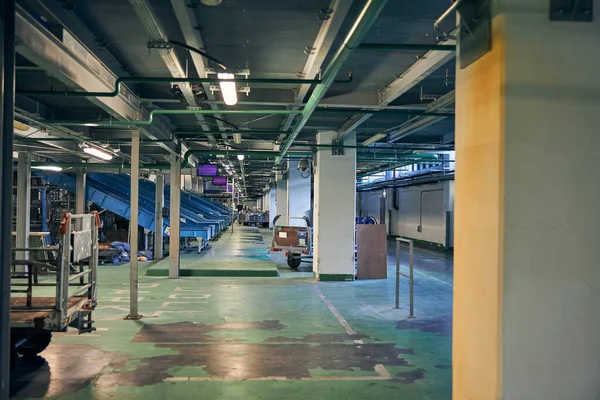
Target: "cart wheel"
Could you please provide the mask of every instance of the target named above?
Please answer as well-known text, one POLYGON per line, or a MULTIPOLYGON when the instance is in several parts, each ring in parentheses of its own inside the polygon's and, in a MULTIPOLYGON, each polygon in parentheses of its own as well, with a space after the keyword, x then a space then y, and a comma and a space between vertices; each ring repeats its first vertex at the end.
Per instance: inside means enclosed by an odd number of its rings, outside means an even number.
POLYGON ((300 264, 301 264, 301 260, 300 256, 296 255, 290 253, 287 258, 287 263, 290 268, 295 269, 299 268, 300 264))
POLYGON ((33 357, 45 350, 50 343, 52 338, 52 333, 50 332, 38 330, 33 330, 26 333, 27 341, 20 346, 16 349, 17 353, 26 358, 29 357, 33 357))

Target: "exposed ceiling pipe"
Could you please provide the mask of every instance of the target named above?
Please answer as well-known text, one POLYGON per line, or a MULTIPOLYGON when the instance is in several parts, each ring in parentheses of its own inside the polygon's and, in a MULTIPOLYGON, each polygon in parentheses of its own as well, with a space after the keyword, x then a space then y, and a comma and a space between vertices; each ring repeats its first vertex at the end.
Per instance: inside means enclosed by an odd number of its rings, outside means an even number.
MULTIPOLYGON (((324 61, 332 46, 334 41, 340 30, 353 3, 353 0, 332 0, 329 6, 327 17, 323 21, 320 29, 309 53, 304 67, 302 71, 303 76, 308 77, 313 77, 319 72, 324 61)), ((295 95, 294 101, 301 104, 297 105, 293 105, 292 109, 299 109, 312 86, 308 84, 302 84, 295 95)), ((295 119, 295 115, 291 115, 282 122, 280 130, 287 132, 295 119)), ((283 140, 286 138, 282 135, 279 139, 283 140)))
MULTIPOLYGON (((158 42, 168 42, 168 37, 162 28, 153 12, 148 0, 129 0, 129 2, 149 36, 149 41, 158 42)), ((157 51, 171 75, 176 78, 186 78, 186 72, 179 60, 175 52, 171 49, 157 49, 157 51)), ((179 88, 187 104, 191 106, 197 106, 195 97, 190 84, 184 84, 179 88)), ((198 114, 195 117, 206 132, 211 129, 202 115, 198 114)), ((216 146, 216 141, 213 135, 207 135, 211 144, 216 146)))
POLYGON ((333 83, 335 77, 341 69, 346 60, 350 54, 360 43, 377 18, 387 2, 387 0, 368 0, 345 40, 340 48, 331 60, 323 75, 323 82, 317 85, 312 94, 307 102, 300 119, 294 128, 291 134, 286 140, 282 148, 280 156, 277 157, 275 164, 277 165, 280 163, 293 142, 309 119, 333 83))
MULTIPOLYGON (((411 89, 430 75, 439 68, 455 57, 455 51, 429 51, 385 88, 380 94, 379 108, 384 108, 411 89)), ((355 130, 370 118, 374 114, 357 114, 349 119, 337 130, 338 134, 338 140, 342 139, 351 132, 355 130)), ((442 43, 445 45, 456 45, 456 40, 448 40, 442 43)))
MULTIPOLYGON (((95 92, 73 91, 62 91, 56 90, 46 91, 24 90, 17 90, 16 93, 21 95, 41 97, 118 97, 122 91, 122 86, 126 83, 210 83, 217 84, 221 81, 217 78, 174 77, 122 77, 116 79, 113 91, 95 92)), ((235 78, 227 80, 232 82, 248 84, 256 83, 261 84, 285 85, 304 84, 312 85, 321 83, 323 80, 315 79, 270 78, 235 78)), ((347 80, 339 80, 333 82, 335 83, 349 83, 354 79, 351 73, 347 80)))
POLYGON ((314 112, 339 114, 340 113, 371 113, 387 115, 422 116, 453 116, 454 113, 437 113, 419 110, 409 110, 383 109, 374 111, 370 110, 350 109, 315 109, 311 107, 312 111, 308 112, 309 104, 302 110, 237 110, 233 109, 217 110, 196 108, 180 110, 156 109, 151 111, 147 120, 129 121, 111 121, 87 120, 83 121, 71 120, 53 120, 45 121, 49 124, 71 126, 105 127, 116 126, 114 127, 152 125, 155 115, 211 115, 215 114, 256 115, 278 115, 301 114, 304 123, 297 125, 285 144, 282 154, 283 157, 293 140, 289 138, 295 138, 313 113, 314 112))
MULTIPOLYGON (((419 131, 437 123, 445 119, 445 117, 426 116, 428 117, 417 117, 410 120, 398 127, 395 127, 385 132, 389 132, 388 139, 388 143, 393 143, 411 134, 419 131)), ((428 105, 427 111, 434 112, 442 108, 449 106, 455 102, 455 92, 454 90, 439 98, 428 105)))
POLYGON ((456 51, 456 45, 450 44, 423 44, 389 43, 361 43, 358 47, 359 50, 387 51, 456 51))

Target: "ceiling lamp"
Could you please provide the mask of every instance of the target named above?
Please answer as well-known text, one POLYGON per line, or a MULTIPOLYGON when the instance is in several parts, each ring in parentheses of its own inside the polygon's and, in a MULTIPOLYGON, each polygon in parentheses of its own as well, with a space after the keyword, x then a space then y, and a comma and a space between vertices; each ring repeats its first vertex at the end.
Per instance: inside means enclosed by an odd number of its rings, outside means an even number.
POLYGON ((367 146, 380 140, 388 136, 386 135, 388 134, 381 132, 374 135, 370 138, 366 140, 362 143, 362 146, 367 146))
POLYGON ((201 3, 206 6, 210 6, 212 7, 220 5, 222 2, 222 0, 201 0, 201 3))
POLYGON ((238 154, 237 157, 239 161, 243 161, 245 157, 244 154, 238 154))
POLYGON ((31 169, 38 170, 47 171, 51 171, 58 172, 62 171, 62 167, 50 165, 42 165, 38 166, 32 166, 31 169))
POLYGON ((233 139, 235 144, 241 144, 242 142, 242 138, 241 134, 233 134, 233 139))
POLYGON ((233 106, 233 105, 237 104, 238 99, 237 98, 237 91, 235 82, 231 81, 230 83, 228 80, 234 80, 234 74, 230 73, 218 73, 217 76, 219 80, 219 83, 224 102, 227 105, 233 106))
POLYGON ((105 151, 95 147, 91 147, 87 146, 89 147, 83 147, 83 152, 84 152, 99 159, 107 161, 112 160, 113 156, 113 155, 105 151))

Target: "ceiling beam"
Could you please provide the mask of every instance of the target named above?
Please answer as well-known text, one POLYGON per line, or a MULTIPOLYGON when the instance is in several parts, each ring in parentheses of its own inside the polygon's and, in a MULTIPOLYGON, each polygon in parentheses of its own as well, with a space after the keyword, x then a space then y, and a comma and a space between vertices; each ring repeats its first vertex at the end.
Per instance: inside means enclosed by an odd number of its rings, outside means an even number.
MULTIPOLYGON (((175 0, 171 0, 171 4, 183 35, 186 44, 197 49, 204 49, 203 41, 198 29, 198 23, 195 17, 193 9, 189 9, 187 1, 175 0)), ((195 52, 189 52, 198 75, 201 78, 207 78, 206 66, 203 57, 199 54, 195 52)), ((215 97, 210 88, 210 83, 203 83, 204 93, 209 101, 216 101, 215 97)), ((221 121, 216 121, 220 131, 224 131, 225 127, 221 121)), ((215 103, 210 103, 211 110, 219 110, 215 103)), ((223 139, 227 140, 227 133, 220 134, 223 139)), ((215 117, 222 118, 217 113, 215 117)))
MULTIPOLYGON (((96 55, 89 51, 87 46, 81 43, 79 39, 72 35, 62 20, 57 18, 55 14, 51 14, 64 26, 62 40, 53 35, 23 9, 18 7, 16 20, 18 32, 17 52, 41 68, 49 74, 70 88, 76 88, 82 91, 105 91, 114 87, 117 77, 96 55)), ((89 98, 90 101, 119 120, 132 120, 140 118, 146 118, 149 114, 148 110, 141 106, 141 102, 128 88, 124 87, 119 96, 111 98, 89 98)), ((171 136, 170 130, 162 124, 155 124, 144 128, 144 133, 154 139, 163 139, 171 136)), ((175 146, 166 143, 162 145, 166 151, 174 153, 175 146)), ((18 96, 19 101, 27 101, 26 97, 18 96)), ((44 115, 38 115, 37 118, 41 117, 45 119, 44 115)), ((77 25, 84 25, 81 21, 77 25)), ((105 49, 103 53, 108 53, 105 49)))
MULTIPOLYGON (((321 27, 312 46, 305 64, 301 72, 301 76, 308 79, 312 79, 318 74, 325 59, 330 51, 334 41, 340 31, 342 25, 351 7, 353 0, 332 0, 329 7, 330 13, 327 19, 323 20, 321 27)), ((310 89, 311 85, 306 84, 301 86, 294 98, 294 102, 302 104, 307 94, 310 89)), ((280 127, 280 131, 288 131, 295 118, 294 114, 286 117, 280 127)), ((284 140, 286 136, 282 135, 278 140, 284 140)), ((296 110, 301 107, 295 106, 291 109, 296 110)))
MULTIPOLYGON (((384 90, 380 92, 379 107, 385 107, 417 85, 439 68, 455 57, 455 51, 428 51, 428 52, 385 88, 384 90)), ((337 130, 339 139, 343 138, 370 118, 374 114, 357 114, 350 118, 337 130)), ((455 40, 448 40, 442 44, 451 45, 456 45, 455 40)))
MULTIPOLYGON (((168 42, 169 40, 151 9, 150 5, 147 0, 129 0, 129 2, 149 36, 149 40, 155 42, 168 42)), ((186 77, 185 71, 172 48, 170 49, 156 49, 170 73, 173 77, 180 78, 186 77)), ((197 106, 196 100, 189 83, 183 83, 178 87, 189 106, 197 106)), ((205 131, 210 130, 210 127, 206 122, 203 116, 194 114, 200 125, 205 131)), ((213 135, 209 135, 209 140, 211 144, 216 145, 216 141, 213 135)))
MULTIPOLYGON (((437 123, 448 117, 425 116, 427 117, 417 117, 408 121, 396 129, 391 130, 388 135, 387 143, 392 143, 437 123)), ((426 111, 431 112, 439 111, 441 109, 447 107, 455 102, 455 92, 454 90, 437 99, 428 105, 426 111)))

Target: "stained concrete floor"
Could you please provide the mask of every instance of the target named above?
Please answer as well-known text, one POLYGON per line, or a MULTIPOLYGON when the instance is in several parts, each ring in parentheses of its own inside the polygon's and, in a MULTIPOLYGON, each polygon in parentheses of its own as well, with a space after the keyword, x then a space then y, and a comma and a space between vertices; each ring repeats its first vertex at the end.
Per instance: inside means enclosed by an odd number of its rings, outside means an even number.
MULTIPOLYGON (((99 305, 94 317, 98 332, 78 336, 76 332, 56 334, 51 345, 37 359, 19 362, 11 380, 12 398, 107 399, 179 399, 196 398, 219 399, 348 399, 381 398, 442 400, 451 398, 451 350, 452 260, 447 254, 416 248, 415 308, 417 319, 407 320, 408 285, 402 281, 401 309, 394 309, 393 246, 390 242, 389 278, 385 280, 315 283, 309 265, 303 265, 299 271, 290 271, 280 253, 272 258, 281 276, 268 278, 216 277, 185 277, 177 280, 143 275, 140 279, 140 311, 145 317, 138 321, 122 320, 128 312, 128 271, 126 266, 105 266, 100 268, 99 305)), ((222 237, 222 246, 239 242, 236 237, 245 231, 239 229, 222 237)))

